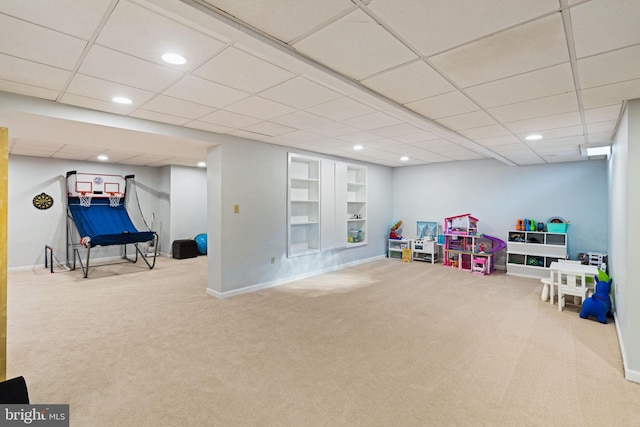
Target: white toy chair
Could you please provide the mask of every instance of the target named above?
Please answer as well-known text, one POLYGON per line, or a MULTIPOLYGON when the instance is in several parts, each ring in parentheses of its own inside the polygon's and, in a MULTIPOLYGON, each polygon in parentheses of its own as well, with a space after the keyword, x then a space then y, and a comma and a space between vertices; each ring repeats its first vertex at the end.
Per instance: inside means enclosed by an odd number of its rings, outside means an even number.
POLYGON ((570 295, 580 298, 580 304, 582 304, 587 297, 588 289, 586 285, 586 278, 584 272, 582 274, 563 270, 561 267, 558 271, 558 280, 557 284, 558 290, 558 308, 561 312, 565 304, 565 299, 566 295, 570 295))

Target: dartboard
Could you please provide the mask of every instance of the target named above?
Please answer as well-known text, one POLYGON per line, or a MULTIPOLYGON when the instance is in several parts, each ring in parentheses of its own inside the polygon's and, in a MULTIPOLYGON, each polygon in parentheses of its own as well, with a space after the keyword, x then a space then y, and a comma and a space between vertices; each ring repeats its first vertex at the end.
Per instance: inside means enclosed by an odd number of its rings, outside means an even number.
POLYGON ((49 195, 45 193, 40 193, 42 194, 37 195, 34 197, 32 202, 35 207, 39 209, 44 210, 50 208, 53 204, 53 198, 49 195))

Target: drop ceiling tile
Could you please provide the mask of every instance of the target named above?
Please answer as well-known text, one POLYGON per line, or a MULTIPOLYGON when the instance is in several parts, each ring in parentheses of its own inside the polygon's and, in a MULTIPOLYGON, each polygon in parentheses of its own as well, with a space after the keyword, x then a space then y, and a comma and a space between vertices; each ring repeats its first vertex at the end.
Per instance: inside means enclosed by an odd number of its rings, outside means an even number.
POLYGON ((412 159, 420 161, 429 163, 448 162, 452 161, 452 158, 440 155, 427 150, 422 149, 414 147, 410 148, 407 148, 407 155, 411 157, 412 159))
POLYGON ((589 124, 587 124, 587 130, 590 135, 593 133, 606 133, 613 134, 618 120, 611 120, 609 121, 605 121, 589 124))
POLYGON ((640 77, 640 45, 630 47, 578 60, 578 64, 581 84, 582 89, 625 81, 634 79, 640 77))
POLYGON ((337 136, 336 139, 351 143, 366 143, 377 140, 381 139, 381 136, 368 132, 359 132, 357 133, 353 133, 345 135, 337 136))
POLYGON ((193 121, 183 125, 187 127, 215 133, 226 134, 234 130, 234 128, 224 126, 205 122, 199 121, 193 121))
POLYGON ((437 153, 441 153, 445 151, 454 151, 460 147, 456 144, 441 138, 437 139, 428 141, 422 141, 411 143, 410 145, 428 150, 437 153))
POLYGON ((567 93, 565 94, 552 96, 490 109, 488 112, 502 122, 510 122, 558 114, 571 112, 579 110, 576 93, 567 93))
POLYGON ((375 91, 401 104, 404 104, 421 99, 455 90, 455 87, 423 61, 418 61, 413 63, 387 71, 364 80, 361 83, 375 91))
POLYGON ((237 89, 253 94, 272 87, 294 77, 294 74, 281 68, 242 51, 233 47, 229 47, 196 70, 194 74, 200 77, 237 89))
POLYGON ((577 148, 579 146, 585 143, 585 139, 584 136, 572 136, 568 137, 548 139, 544 139, 536 141, 528 141, 527 144, 529 146, 537 152, 544 150, 545 153, 551 153, 555 149, 561 150, 567 147, 577 148))
POLYGON ((207 115, 200 117, 199 120, 204 122, 211 123, 231 128, 237 129, 256 124, 260 122, 260 119, 244 115, 223 110, 218 110, 207 115))
POLYGON ((224 48, 225 44, 202 33, 152 11, 130 2, 120 1, 109 18, 96 40, 97 44, 167 67, 183 71, 191 70, 205 61, 214 53, 224 48), (160 56, 166 53, 179 53, 188 61, 185 65, 173 65, 165 63, 160 56))
POLYGON ((450 158, 454 160, 473 160, 487 158, 483 155, 463 148, 459 148, 452 151, 444 151, 439 154, 450 158))
POLYGON ((192 119, 196 119, 212 112, 214 108, 163 95, 159 95, 143 105, 144 109, 170 115, 192 119))
POLYGON ((265 120, 269 120, 295 111, 295 109, 273 101, 256 96, 252 96, 225 107, 225 110, 265 120))
POLYGON ((92 35, 110 5, 111 0, 87 0, 80 2, 76 0, 53 0, 48 2, 56 7, 47 7, 41 3, 35 8, 33 3, 20 0, 2 0, 2 13, 16 17, 57 31, 88 40, 92 35))
POLYGON ((306 143, 318 141, 325 139, 323 136, 305 131, 300 130, 278 136, 280 139, 290 141, 297 143, 306 143))
POLYGON ((324 64, 329 64, 332 69, 358 80, 394 66, 411 61, 417 58, 415 54, 360 9, 356 9, 352 12, 297 42, 292 46, 297 50, 324 64))
POLYGON ((474 140, 480 138, 485 138, 503 136, 511 133, 501 125, 490 125, 492 126, 487 126, 470 129, 462 130, 459 133, 468 138, 474 140))
POLYGON ((19 20, 0 13, 0 27, 5 36, 0 37, 0 51, 8 55, 67 70, 73 70, 87 43, 80 39, 19 20))
POLYGON ((321 135, 329 137, 335 137, 359 132, 359 129, 339 123, 332 122, 332 123, 322 126, 307 129, 311 132, 321 135))
POLYGON ((478 110, 480 108, 475 104, 460 91, 455 91, 414 102, 406 105, 409 108, 433 120, 462 114, 478 110))
POLYGON ((330 124, 332 123, 330 120, 319 116, 302 111, 298 111, 272 119, 273 122, 298 129, 307 129, 330 124))
POLYGON ((463 91, 485 108, 490 108, 534 99, 564 93, 575 91, 570 63, 564 63, 546 68, 467 88, 463 91))
POLYGON ((496 144, 486 147, 493 152, 499 155, 503 155, 506 153, 523 152, 523 150, 526 151, 526 146, 520 142, 512 142, 508 143, 500 144, 496 144))
POLYGON ((391 153, 380 149, 372 148, 368 148, 364 154, 368 157, 375 159, 384 159, 390 161, 398 161, 403 154, 399 153, 391 153))
POLYGON ((53 90, 36 87, 14 82, 2 80, 0 78, 0 91, 12 93, 50 100, 55 100, 57 97, 59 92, 53 90))
POLYGON ((90 50, 78 71, 83 74, 146 90, 158 92, 164 89, 181 77, 182 73, 172 69, 127 55, 101 46, 94 45, 90 50))
POLYGON ((304 109, 333 100, 341 97, 342 95, 313 82, 301 77, 297 77, 260 93, 261 97, 292 107, 299 109, 304 109))
POLYGON ((417 133, 413 133, 406 135, 397 136, 393 138, 397 141, 410 144, 412 143, 432 140, 440 138, 440 137, 432 133, 424 131, 417 133))
POLYGON ((270 34, 276 38, 286 43, 307 32, 311 29, 318 27, 349 10, 354 8, 353 2, 346 0, 324 0, 320 2, 301 2, 297 0, 262 0, 258 2, 245 2, 234 0, 205 0, 205 2, 249 24, 254 27, 270 34))
POLYGON ((420 51, 422 55, 428 56, 488 35, 557 9, 559 4, 554 0, 529 1, 525 0, 484 0, 480 2, 473 0, 439 1, 399 0, 375 0, 369 6, 383 21, 392 26, 399 34, 420 51))
POLYGON ((595 132, 591 133, 592 132, 588 133, 588 142, 591 143, 595 143, 606 142, 608 143, 612 141, 614 135, 610 132, 595 132))
POLYGON ((245 130, 240 129, 236 129, 229 132, 228 134, 231 135, 243 138, 262 141, 270 136, 265 134, 260 133, 252 132, 245 130))
POLYGON ((76 74, 69 85, 66 92, 65 97, 72 95, 80 96, 97 100, 117 106, 119 105, 118 111, 129 111, 136 106, 142 105, 153 96, 152 92, 147 91, 80 74, 76 74), (128 106, 112 103, 112 98, 118 96, 123 96, 131 99, 133 103, 128 106))
POLYGON ((65 70, 6 55, 0 53, 0 63, 3 65, 0 68, 0 79, 47 89, 58 91, 62 90, 71 73, 65 70))
POLYGON ((421 129, 407 123, 401 123, 392 125, 379 128, 372 130, 372 133, 379 135, 383 137, 394 138, 414 134, 422 133, 421 129))
POLYGON ((450 129, 457 131, 486 126, 495 125, 496 121, 484 111, 476 111, 474 112, 448 117, 436 120, 437 122, 450 129))
POLYGON ((61 97, 59 101, 64 104, 74 105, 80 107, 117 114, 127 115, 131 113, 135 110, 135 107, 130 105, 126 106, 96 99, 70 93, 67 93, 61 97))
POLYGON ((501 145, 514 144, 521 144, 521 141, 516 137, 512 135, 506 135, 502 136, 492 137, 488 138, 476 139, 473 141, 485 147, 489 147, 501 145))
POLYGON ((559 14, 554 14, 491 36, 463 46, 430 58, 431 63, 462 87, 466 87, 496 80, 567 62, 569 58, 562 21, 559 14))
POLYGON ((610 120, 617 120, 621 113, 621 104, 616 104, 614 105, 608 106, 591 109, 584 110, 585 118, 586 123, 592 123, 610 120))
MULTIPOLYGON (((280 124, 268 121, 264 121, 255 124, 243 127, 242 130, 257 133, 268 136, 279 136, 297 131, 292 127, 285 126, 280 124)), ((322 138, 319 135, 318 138, 322 138)))
POLYGON ((248 97, 246 93, 193 76, 187 76, 169 88, 163 93, 166 95, 200 104, 218 108, 222 108, 248 97))
POLYGON ((625 0, 605 1, 600 0, 582 3, 571 8, 571 17, 577 58, 579 58, 635 44, 640 43, 640 29, 638 25, 640 21, 640 10, 637 0, 625 0))
MULTIPOLYGON (((560 128, 547 129, 540 131, 535 132, 542 135, 544 139, 549 139, 566 137, 573 136, 582 136, 584 133, 584 129, 582 125, 574 125, 576 126, 558 127, 560 128)), ((531 131, 525 131, 517 135, 521 140, 525 140, 525 138, 531 131)))
POLYGON ((182 125, 190 121, 190 119, 182 117, 174 116, 166 114, 143 109, 138 109, 130 114, 130 116, 143 119, 154 121, 161 123, 167 123, 175 125, 182 125))
POLYGON ((346 97, 342 97, 337 99, 321 104, 308 108, 307 111, 335 121, 340 121, 372 113, 376 111, 372 108, 357 101, 346 97))
POLYGON ((587 89, 582 91, 584 108, 590 109, 622 103, 622 101, 631 99, 640 98, 640 79, 637 79, 624 82, 587 89))
POLYGON ((383 127, 397 124, 401 123, 401 121, 385 113, 381 112, 376 112, 369 114, 365 115, 356 117, 343 121, 343 125, 344 124, 355 127, 362 130, 370 130, 377 129, 383 127))
POLYGON ((579 125, 581 122, 580 112, 571 112, 553 116, 549 116, 506 123, 503 125, 514 133, 537 132, 544 131, 548 129, 552 129, 579 125))

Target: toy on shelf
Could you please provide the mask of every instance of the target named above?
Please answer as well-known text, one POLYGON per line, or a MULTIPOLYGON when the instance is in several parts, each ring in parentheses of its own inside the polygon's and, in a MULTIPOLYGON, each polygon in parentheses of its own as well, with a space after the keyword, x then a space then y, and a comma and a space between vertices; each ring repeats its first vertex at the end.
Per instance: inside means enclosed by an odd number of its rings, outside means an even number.
POLYGON ((502 240, 495 237, 484 234, 478 233, 478 224, 479 220, 469 214, 464 214, 444 219, 444 260, 443 265, 449 267, 470 271, 475 274, 488 275, 494 271, 494 254, 502 250, 506 247, 506 243, 502 240))
POLYGON ((402 220, 399 220, 394 223, 390 229, 389 238, 390 239, 402 239, 401 232, 402 222, 403 224, 402 220))

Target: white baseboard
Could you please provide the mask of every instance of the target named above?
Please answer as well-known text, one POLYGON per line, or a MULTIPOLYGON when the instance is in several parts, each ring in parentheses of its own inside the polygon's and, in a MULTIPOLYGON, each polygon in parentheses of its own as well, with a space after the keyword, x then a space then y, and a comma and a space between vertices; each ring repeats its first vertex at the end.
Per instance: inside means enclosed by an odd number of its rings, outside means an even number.
POLYGON ((624 343, 621 332, 619 328, 619 324, 616 313, 614 311, 614 320, 620 348, 623 364, 624 373, 627 380, 634 382, 640 383, 640 371, 632 370, 627 367, 626 356, 626 352, 624 343))
POLYGON ((330 267, 324 269, 276 280, 257 284, 230 291, 222 292, 207 288, 206 292, 210 295, 219 298, 226 298, 238 295, 257 291, 277 286, 298 280, 327 273, 362 264, 386 258, 386 254, 378 256, 330 267))

